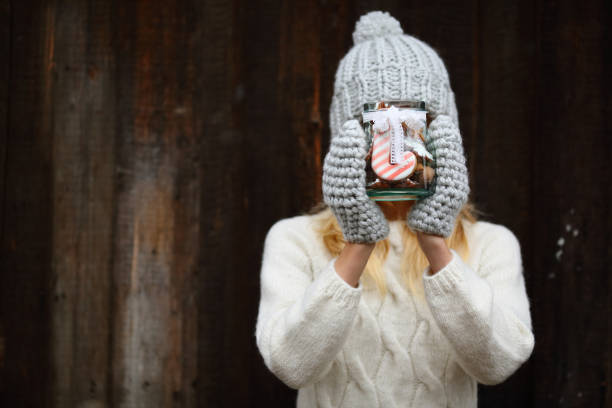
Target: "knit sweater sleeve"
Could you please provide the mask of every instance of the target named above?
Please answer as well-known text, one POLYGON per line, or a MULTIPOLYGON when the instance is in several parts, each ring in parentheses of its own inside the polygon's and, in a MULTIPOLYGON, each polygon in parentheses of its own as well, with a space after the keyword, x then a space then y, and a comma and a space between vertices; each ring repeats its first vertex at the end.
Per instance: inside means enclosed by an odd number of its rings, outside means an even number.
POLYGON ((442 269, 433 275, 428 275, 429 267, 423 277, 426 297, 433 315, 439 326, 455 350, 458 362, 466 372, 482 384, 491 385, 503 382, 519 368, 531 355, 534 345, 534 336, 532 332, 530 309, 523 276, 521 254, 519 242, 511 231, 502 225, 493 225, 484 238, 488 244, 483 250, 481 264, 476 271, 466 264, 453 249, 453 259, 442 269))
POLYGON ((361 284, 355 289, 339 276, 334 267, 336 257, 329 261, 323 270, 313 271, 307 249, 310 237, 298 228, 290 218, 278 222, 270 229, 265 239, 260 281, 261 293, 256 329, 256 343, 268 369, 289 387, 298 389, 316 381, 325 373, 344 344, 356 315, 362 292, 361 284))

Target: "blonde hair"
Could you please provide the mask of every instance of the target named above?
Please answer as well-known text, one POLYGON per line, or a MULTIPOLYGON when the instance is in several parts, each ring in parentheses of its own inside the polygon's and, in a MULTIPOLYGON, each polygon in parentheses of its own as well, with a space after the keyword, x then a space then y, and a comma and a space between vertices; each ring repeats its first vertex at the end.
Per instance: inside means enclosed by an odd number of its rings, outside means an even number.
MULTIPOLYGON (((403 284, 414 296, 423 297, 422 275, 424 270, 429 264, 418 243, 416 235, 406 223, 402 223, 402 239, 404 251, 401 255, 401 273, 403 284)), ((332 256, 338 256, 345 245, 345 240, 336 218, 328 206, 321 202, 314 206, 308 213, 313 214, 319 214, 317 230, 326 248, 332 256)), ((375 285, 383 298, 387 293, 387 282, 382 268, 389 251, 389 238, 377 242, 365 268, 362 278, 365 286, 375 285)), ((466 224, 477 222, 477 215, 478 211, 472 203, 468 201, 461 209, 454 229, 450 236, 444 239, 448 246, 456 251, 465 262, 469 255, 469 248, 466 231, 466 224)), ((396 202, 377 202, 384 212, 387 219, 399 219, 406 215, 406 207, 396 202)))

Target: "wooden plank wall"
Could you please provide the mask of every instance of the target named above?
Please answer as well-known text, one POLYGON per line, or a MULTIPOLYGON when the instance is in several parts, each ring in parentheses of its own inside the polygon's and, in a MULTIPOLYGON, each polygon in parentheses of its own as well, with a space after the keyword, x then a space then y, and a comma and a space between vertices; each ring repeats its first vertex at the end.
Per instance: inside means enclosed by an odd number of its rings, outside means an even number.
POLYGON ((0 405, 41 407, 166 406, 195 407, 292 407, 296 395, 267 371, 255 347, 254 328, 259 296, 259 266, 264 235, 275 220, 299 213, 320 200, 321 163, 329 143, 328 113, 336 64, 352 44, 351 33, 358 16, 372 9, 389 10, 407 31, 434 46, 446 62, 457 98, 474 199, 489 220, 507 225, 521 240, 537 348, 529 362, 503 385, 480 388, 480 407, 612 406, 612 293, 611 135, 612 9, 606 1, 355 1, 79 1, 0 1, 0 212, 0 405))

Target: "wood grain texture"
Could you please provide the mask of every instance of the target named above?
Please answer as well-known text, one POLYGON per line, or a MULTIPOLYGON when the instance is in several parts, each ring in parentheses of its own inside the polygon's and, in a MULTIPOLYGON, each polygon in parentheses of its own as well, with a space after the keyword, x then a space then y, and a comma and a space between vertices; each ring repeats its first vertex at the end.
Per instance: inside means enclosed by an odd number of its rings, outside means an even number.
POLYGON ((53 155, 53 250, 51 284, 51 331, 52 401, 54 406, 108 406, 110 291, 110 268, 112 256, 112 223, 114 168, 114 142, 112 137, 115 120, 111 34, 111 9, 105 2, 71 4, 49 2, 47 8, 48 22, 53 25, 54 34, 48 45, 54 50, 49 62, 53 78, 51 96, 53 155))
MULTIPOLYGON (((4 231, 5 197, 7 153, 7 147, 9 139, 9 135, 10 97, 11 93, 9 87, 11 75, 11 36, 12 32, 11 23, 11 7, 9 1, 1 1, 0 6, 0 55, 5 56, 0 64, 0 246, 4 241, 4 231)), ((5 353, 6 334, 4 310, 0 307, 0 373, 3 372, 5 353)))
MULTIPOLYGON (((600 384, 603 389, 604 406, 612 406, 612 324, 609 317, 612 311, 612 279, 609 274, 610 268, 608 265, 607 282, 607 302, 600 314, 608 316, 605 348, 606 352, 600 356, 603 367, 600 372, 602 379, 600 384)), ((612 172, 610 168, 612 157, 612 86, 609 78, 604 78, 602 86, 602 97, 603 129, 597 129, 596 132, 603 132, 602 149, 607 152, 608 170, 607 179, 612 172)), ((604 236, 599 238, 604 241, 604 247, 607 251, 603 254, 607 266, 612 260, 612 213, 610 204, 612 200, 612 183, 604 183, 604 202, 608 204, 604 206, 604 213, 602 214, 605 231, 604 236)), ((602 72, 607 73, 612 71, 612 28, 611 24, 612 14, 612 6, 611 2, 605 2, 602 12, 604 20, 602 41, 605 47, 602 57, 602 72)))
POLYGON ((242 224, 246 222, 244 210, 248 202, 242 191, 256 172, 246 170, 246 160, 243 116, 240 107, 244 88, 240 81, 245 66, 241 56, 242 30, 246 22, 237 2, 209 1, 203 3, 198 13, 202 39, 199 75, 202 88, 198 96, 199 128, 204 142, 200 164, 201 174, 200 186, 203 196, 201 203, 202 222, 200 255, 199 259, 200 311, 198 325, 198 376, 197 390, 200 403, 205 406, 243 405, 239 401, 244 401, 248 381, 235 380, 248 362, 245 358, 245 342, 243 332, 245 317, 241 312, 245 305, 237 300, 244 286, 245 258, 241 252, 247 245, 242 224))
POLYGON ((197 369, 197 269, 200 197, 198 156, 199 144, 194 127, 197 115, 192 108, 196 71, 190 57, 199 51, 193 47, 192 36, 195 30, 192 10, 189 4, 172 2, 156 4, 142 1, 115 3, 117 50, 115 161, 114 253, 112 271, 112 390, 111 405, 116 406, 194 406, 197 369))
MULTIPOLYGON (((11 40, 12 30, 11 23, 12 23, 11 14, 12 10, 9 1, 1 1, 0 6, 0 55, 4 56, 0 65, 0 180, 3 188, 5 185, 6 177, 5 169, 7 156, 8 132, 9 133, 8 119, 10 115, 10 97, 11 95, 9 87, 11 75, 11 40)), ((0 189, 0 214, 4 214, 4 188, 0 189)), ((0 325, 0 339, 4 337, 3 329, 0 325)), ((0 234, 3 230, 2 225, 3 219, 0 217, 0 234)), ((0 366, 4 355, 0 350, 0 366)))
POLYGON ((1 405, 20 405, 30 407, 46 407, 49 385, 49 356, 48 341, 50 331, 48 307, 50 295, 48 281, 51 270, 51 235, 53 210, 51 203, 52 158, 51 154, 50 121, 48 98, 49 74, 47 69, 48 53, 45 43, 47 32, 43 4, 32 4, 34 11, 22 3, 11 3, 9 8, 12 21, 10 62, 12 66, 7 87, 10 94, 10 106, 7 112, 3 190, 4 194, 2 243, 0 259, 2 267, 0 290, 1 313, 4 332, 5 357, 0 374, 1 405), (31 392, 35 384, 39 392, 31 392))
POLYGON ((3 199, 0 288, 0 304, 4 341, 5 357, 0 370, 0 406, 47 407, 50 387, 50 352, 48 340, 50 335, 49 312, 48 307, 50 299, 49 281, 52 265, 52 176, 53 172, 49 89, 50 83, 48 35, 49 31, 43 3, 26 4, 14 2, 7 7, 11 19, 9 80, 7 84, 10 104, 7 108, 5 144, 4 178, 2 182, 3 199))
POLYGON ((353 24, 365 12, 381 8, 399 19, 405 31, 431 44, 445 61, 456 97, 474 200, 488 220, 508 226, 520 239, 536 340, 533 357, 503 385, 479 388, 479 407, 606 406, 612 405, 612 282, 609 265, 612 261, 611 172, 612 104, 609 74, 612 68, 611 5, 603 1, 430 1, 219 1, 56 1, 0 2, 1 42, 0 99, 0 405, 43 407, 166 406, 189 407, 293 407, 297 395, 268 372, 256 347, 254 331, 260 292, 259 277, 263 239, 274 221, 303 212, 321 199, 321 165, 329 145, 328 114, 337 64, 352 45, 353 24))
MULTIPOLYGON (((292 176, 286 182, 286 190, 292 202, 305 202, 301 205, 312 205, 321 200, 322 196, 319 182, 322 176, 321 156, 322 116, 320 107, 321 67, 322 63, 320 34, 321 30, 321 15, 316 1, 282 2, 282 8, 280 17, 278 82, 279 90, 278 112, 283 124, 283 129, 297 137, 288 140, 288 150, 287 173, 292 176), (313 177, 316 183, 313 189, 312 183, 313 177)), ((295 212, 303 208, 295 208, 295 212)))

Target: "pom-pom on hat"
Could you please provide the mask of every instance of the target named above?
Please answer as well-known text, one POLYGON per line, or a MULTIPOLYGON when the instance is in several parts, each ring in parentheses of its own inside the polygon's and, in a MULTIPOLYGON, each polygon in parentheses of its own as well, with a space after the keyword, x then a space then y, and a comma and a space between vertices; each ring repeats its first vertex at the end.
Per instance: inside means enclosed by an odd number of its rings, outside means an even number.
POLYGON ((448 74, 445 65, 435 50, 421 40, 404 33, 399 22, 387 12, 373 11, 360 17, 356 24, 353 34, 354 45, 340 62, 335 76, 334 91, 330 109, 330 125, 332 137, 336 135, 344 122, 352 118, 358 118, 363 109, 363 103, 383 100, 424 100, 433 119, 441 114, 450 116, 457 125, 458 117, 454 94, 451 88, 448 74))

